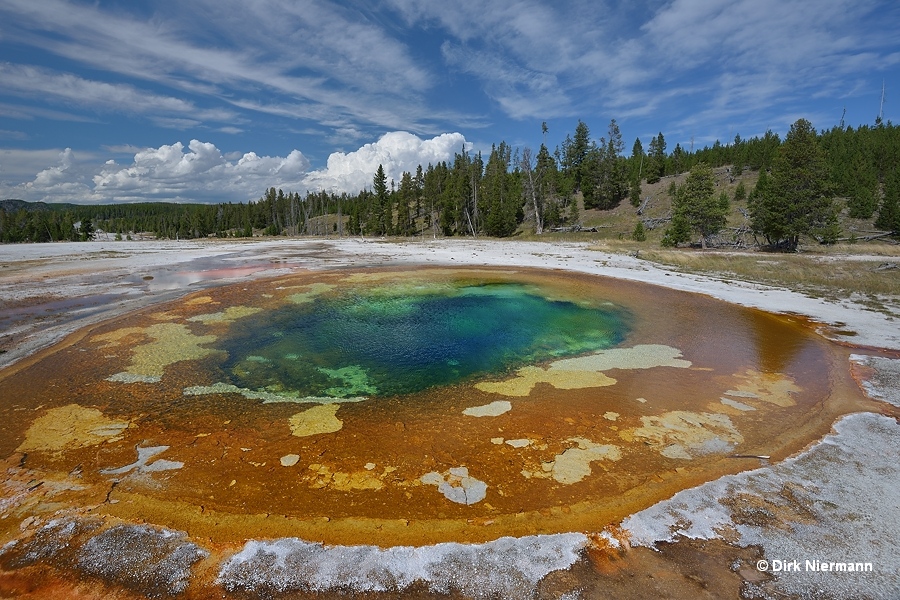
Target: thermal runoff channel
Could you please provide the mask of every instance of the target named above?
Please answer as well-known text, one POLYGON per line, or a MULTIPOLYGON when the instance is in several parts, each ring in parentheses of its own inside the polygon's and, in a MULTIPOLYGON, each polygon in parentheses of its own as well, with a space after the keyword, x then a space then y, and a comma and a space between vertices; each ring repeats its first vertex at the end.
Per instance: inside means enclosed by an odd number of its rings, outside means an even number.
POLYGON ((223 367, 234 385, 244 388, 313 397, 349 398, 403 395, 479 377, 502 374, 527 364, 609 348, 622 342, 627 332, 627 312, 607 302, 598 306, 545 297, 537 287, 516 283, 459 282, 311 289, 291 296, 286 305, 237 320, 219 346, 231 357, 223 367))

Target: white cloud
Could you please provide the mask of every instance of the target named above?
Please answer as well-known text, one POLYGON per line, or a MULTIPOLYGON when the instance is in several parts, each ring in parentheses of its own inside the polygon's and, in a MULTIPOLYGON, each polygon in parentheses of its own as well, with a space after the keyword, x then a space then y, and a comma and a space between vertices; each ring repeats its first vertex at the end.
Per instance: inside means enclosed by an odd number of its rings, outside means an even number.
POLYGON ((476 77, 483 92, 506 114, 515 119, 600 116, 642 120, 662 113, 674 124, 702 113, 701 128, 722 126, 723 117, 740 122, 779 110, 774 106, 809 106, 813 96, 841 97, 859 85, 847 77, 860 78, 870 69, 887 69, 897 44, 894 26, 899 11, 878 0, 688 0, 613 3, 604 1, 555 3, 538 0, 521 0, 514 3, 485 3, 472 0, 421 2, 414 0, 386 0, 410 27, 423 27, 444 37, 442 58, 451 70, 476 77), (718 86, 730 77, 737 82, 754 81, 755 89, 739 84, 738 90, 718 86), (718 112, 725 105, 728 115, 718 112))
MULTIPOLYGON (((152 82, 220 104, 315 121, 318 114, 380 127, 424 130, 440 116, 423 104, 422 94, 433 86, 433 75, 405 43, 395 39, 392 31, 355 10, 330 2, 296 4, 277 0, 262 0, 248 4, 239 0, 200 0, 191 3, 156 7, 152 19, 87 4, 48 0, 38 3, 27 0, 9 0, 0 5, 0 16, 19 26, 2 31, 7 40, 34 47, 110 73, 152 82), (264 90, 273 98, 260 103, 259 90, 264 90)), ((184 127, 192 124, 177 120, 161 122, 165 126, 184 127)), ((192 116, 201 122, 209 118, 197 113, 192 116)), ((117 87, 116 93, 128 90, 127 86, 117 87)), ((97 106, 108 110, 108 103, 97 106)))
POLYGON ((160 115, 154 119, 158 122, 169 122, 194 125, 203 120, 230 121, 236 118, 234 111, 218 109, 200 109, 190 102, 177 98, 155 94, 126 84, 113 84, 91 80, 67 73, 61 73, 38 67, 22 65, 0 64, 0 75, 4 83, 4 92, 26 97, 44 99, 51 97, 68 104, 77 104, 94 110, 99 109, 122 113, 160 115))
POLYGON ((21 140, 25 140, 29 139, 29 135, 22 131, 12 130, 8 130, 0 129, 0 139, 21 140))
MULTIPOLYGON (((91 192, 86 182, 86 175, 82 166, 84 161, 75 155, 70 147, 57 154, 56 164, 42 169, 35 175, 33 180, 14 188, 18 193, 8 193, 3 196, 24 199, 30 199, 38 195, 35 199, 51 202, 55 201, 59 202, 72 197, 83 197, 91 192)), ((26 158, 35 158, 34 154, 26 155, 26 158)))
POLYGON ((424 140, 408 132, 391 132, 353 152, 335 152, 329 157, 326 168, 310 171, 310 161, 296 148, 286 156, 261 156, 254 152, 225 154, 212 143, 193 140, 185 147, 181 142, 138 150, 129 164, 120 164, 107 157, 80 154, 69 149, 36 153, 0 150, 0 171, 8 181, 0 184, 0 195, 34 201, 86 203, 104 203, 150 201, 201 202, 245 202, 258 199, 269 186, 302 193, 311 190, 356 193, 364 188, 371 188, 373 176, 379 164, 383 165, 388 177, 398 182, 404 171, 414 172, 417 166, 449 160, 467 144, 463 134, 449 133, 424 140), (24 171, 39 162, 44 166, 31 170, 31 180, 21 184, 24 171), (13 169, 6 168, 11 158, 18 160, 13 169), (9 175, 20 177, 19 182, 9 182, 9 175), (46 166, 54 158, 54 164, 46 166))
POLYGON ((570 113, 571 107, 562 85, 554 74, 533 70, 508 61, 495 54, 475 51, 469 48, 445 42, 442 47, 442 53, 446 62, 463 72, 472 74, 485 79, 485 92, 500 105, 504 112, 516 119, 533 118, 546 118, 570 113))
MULTIPOLYGON (((61 149, 37 150, 24 150, 0 148, 0 180, 8 185, 12 185, 33 178, 34 174, 44 169, 50 164, 55 164, 59 162, 61 149)), ((2 196, 7 199, 12 196, 2 196)))
POLYGON ((114 201, 163 200, 208 202, 227 201, 247 201, 259 197, 266 188, 272 186, 298 189, 309 166, 309 161, 296 149, 285 157, 260 156, 253 152, 244 153, 237 161, 229 161, 214 144, 192 140, 186 150, 180 142, 140 151, 135 154, 132 164, 127 166, 105 165, 93 177, 93 201, 114 201))
POLYGON ((355 193, 362 189, 372 187, 374 174, 379 164, 384 168, 387 178, 399 183, 404 171, 413 172, 419 164, 424 168, 429 164, 452 160, 456 152, 461 152, 467 143, 464 136, 459 133, 447 133, 425 140, 406 132, 392 132, 384 135, 377 142, 368 144, 353 152, 347 153, 337 152, 330 155, 325 169, 312 172, 306 178, 306 185, 312 189, 324 189, 329 191, 355 193))

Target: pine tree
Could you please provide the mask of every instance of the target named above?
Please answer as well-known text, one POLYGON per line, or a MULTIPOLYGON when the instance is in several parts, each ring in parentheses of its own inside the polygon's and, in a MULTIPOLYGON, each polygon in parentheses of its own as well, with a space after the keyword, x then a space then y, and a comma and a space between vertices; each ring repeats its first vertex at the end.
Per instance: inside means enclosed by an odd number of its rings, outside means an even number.
POLYGON ((878 207, 878 201, 876 196, 871 187, 864 185, 859 185, 851 197, 847 199, 848 214, 851 218, 864 219, 868 219, 872 217, 878 207))
POLYGON ((521 195, 517 188, 514 175, 508 172, 511 161, 511 149, 505 142, 501 142, 499 146, 494 146, 488 160, 482 185, 483 193, 483 199, 488 205, 488 214, 485 220, 485 232, 489 235, 497 237, 506 237, 514 234, 517 224, 517 209, 521 209, 521 195))
POLYGON ((414 228, 410 213, 410 206, 414 201, 416 197, 415 186, 410 172, 404 172, 402 176, 398 193, 396 194, 397 206, 397 225, 396 232, 398 235, 407 236, 412 235, 414 228))
POLYGON ((883 230, 890 231, 896 236, 900 236, 900 167, 898 167, 888 175, 885 182, 884 197, 882 201, 877 220, 875 222, 875 226, 883 230))
POLYGON ((389 197, 387 191, 387 180, 383 167, 380 163, 373 178, 374 202, 374 214, 373 233, 376 235, 385 235, 389 233, 392 225, 392 217, 389 197))
POLYGON ((625 160, 621 155, 624 147, 617 123, 613 118, 610 123, 608 131, 609 135, 608 141, 604 143, 602 137, 600 146, 593 147, 589 150, 588 155, 583 164, 583 175, 582 186, 585 208, 597 208, 604 210, 615 208, 628 194, 629 190, 625 160))
POLYGON ((641 186, 640 182, 637 178, 633 178, 631 182, 629 191, 629 195, 630 203, 635 207, 639 207, 641 203, 641 186))
POLYGON ((753 230, 765 236, 769 244, 790 251, 796 251, 801 235, 821 235, 824 242, 837 237, 837 214, 832 199, 827 166, 814 129, 809 121, 801 119, 793 124, 774 161, 769 188, 755 198, 750 207, 753 230))
POLYGON ((632 233, 632 240, 640 242, 646 241, 646 233, 645 228, 642 221, 638 221, 632 233))
POLYGON ((656 184, 665 173, 666 143, 663 135, 661 131, 657 136, 652 139, 649 147, 648 158, 645 170, 647 182, 656 184))
POLYGON ((574 193, 582 189, 582 181, 584 174, 584 170, 583 165, 587 158, 592 146, 590 139, 590 132, 588 126, 583 122, 579 120, 575 132, 574 138, 568 136, 563 144, 563 169, 572 184, 572 189, 574 193))
POLYGON ((675 213, 672 218, 670 225, 666 230, 663 238, 661 242, 662 246, 667 247, 672 247, 690 240, 690 225, 683 213, 675 213))
POLYGON ((684 184, 678 188, 673 206, 673 224, 665 234, 675 243, 684 242, 685 223, 689 231, 694 230, 700 234, 702 248, 706 248, 708 238, 716 233, 724 227, 728 210, 728 195, 721 195, 717 198, 714 193, 715 183, 713 172, 706 163, 698 163, 691 170, 684 184))
POLYGON ((634 142, 630 159, 630 178, 639 182, 644 178, 644 170, 646 158, 640 138, 636 138, 634 142))
POLYGON ((736 187, 734 193, 734 202, 744 202, 747 198, 747 194, 746 187, 743 181, 740 181, 736 187))
POLYGON ((580 214, 577 197, 573 196, 570 199, 568 209, 568 214, 567 218, 571 226, 575 226, 580 224, 580 214))
POLYGON ((86 218, 81 221, 79 230, 80 234, 80 241, 88 241, 92 240, 95 232, 95 228, 90 218, 86 218))

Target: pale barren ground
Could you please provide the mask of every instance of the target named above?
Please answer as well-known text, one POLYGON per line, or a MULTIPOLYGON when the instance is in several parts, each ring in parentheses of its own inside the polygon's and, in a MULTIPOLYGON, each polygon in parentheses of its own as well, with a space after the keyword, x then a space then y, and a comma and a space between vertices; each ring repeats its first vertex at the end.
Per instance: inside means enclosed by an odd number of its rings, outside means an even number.
MULTIPOLYGON (((511 266, 558 269, 638 281, 709 295, 735 304, 803 315, 822 324, 821 332, 834 340, 891 351, 876 357, 857 356, 853 360, 871 371, 866 392, 884 403, 884 415, 860 413, 842 418, 828 437, 787 461, 701 485, 629 518, 622 524, 627 534, 606 537, 622 544, 629 537, 633 546, 659 547, 676 564, 693 551, 692 539, 755 548, 758 559, 769 561, 769 570, 761 573, 748 558, 734 560, 727 569, 740 578, 743 597, 900 598, 900 561, 893 545, 900 536, 900 468, 894 459, 900 447, 900 427, 895 420, 900 342, 900 319, 896 319, 900 290, 880 294, 878 306, 860 302, 860 297, 844 292, 810 295, 780 287, 673 269, 624 253, 594 249, 586 242, 507 242, 453 239, 391 242, 359 239, 307 240, 270 239, 261 241, 105 242, 0 246, 0 368, 8 367, 61 340, 75 330, 154 303, 172 299, 199 289, 308 269, 377 266, 511 266), (873 563, 872 573, 835 573, 805 570, 805 560, 873 563), (772 572, 774 560, 800 561, 800 572, 772 572)), ((609 593, 572 575, 574 583, 566 588, 566 577, 546 572, 575 573, 578 567, 558 561, 541 571, 527 556, 542 544, 529 537, 519 549, 514 542, 501 547, 520 569, 523 581, 542 597, 590 598, 599 593, 631 598, 618 588, 624 567, 611 570, 609 593)), ((561 545, 576 551, 588 542, 582 534, 563 538, 547 536, 545 549, 561 545)), ((241 590, 239 556, 222 569, 223 582, 241 590)), ((406 576, 390 552, 366 560, 384 563, 378 569, 395 573, 398 582, 406 576)), ((511 589, 498 582, 492 592, 490 578, 479 582, 480 594, 511 597, 511 589)), ((680 584, 672 584, 672 597, 711 597, 680 584)), ((468 596, 472 590, 434 581, 425 586, 433 590, 450 589, 468 596)), ((886 258, 859 253, 845 259, 878 265, 886 258)), ((361 573, 356 591, 374 591, 361 573)), ((493 545, 470 551, 488 556, 498 551, 493 545)), ((634 598, 654 588, 634 585, 634 598)), ((449 570, 434 567, 434 578, 449 570)), ((319 589, 339 589, 333 581, 319 589)), ((287 544, 282 552, 302 551, 287 544)), ((636 564, 645 566, 653 562, 645 557, 636 564)), ((248 547, 246 560, 252 563, 254 556, 248 547)))

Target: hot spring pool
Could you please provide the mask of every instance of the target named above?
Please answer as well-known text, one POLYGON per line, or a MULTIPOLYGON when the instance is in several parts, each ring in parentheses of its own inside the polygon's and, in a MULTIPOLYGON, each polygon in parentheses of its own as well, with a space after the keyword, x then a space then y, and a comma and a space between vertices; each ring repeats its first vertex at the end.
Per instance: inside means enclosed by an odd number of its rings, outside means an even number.
POLYGON ((689 486, 759 464, 743 455, 786 456, 826 432, 837 413, 849 411, 859 395, 846 372, 846 356, 802 322, 662 288, 564 273, 521 269, 423 269, 320 272, 211 289, 82 332, 0 380, 0 451, 20 468, 56 480, 53 506, 178 529, 213 544, 239 544, 251 538, 297 537, 313 541, 388 545, 491 540, 502 536, 596 530, 689 486))
POLYGON ((380 398, 419 393, 428 389, 501 374, 534 363, 613 347, 624 340, 628 329, 626 311, 609 303, 591 303, 544 297, 539 287, 507 282, 462 281, 327 288, 326 283, 288 296, 285 305, 236 319, 216 345, 229 355, 221 367, 230 372, 228 382, 243 388, 272 391, 287 397, 320 397, 338 400, 354 397, 380 398))

